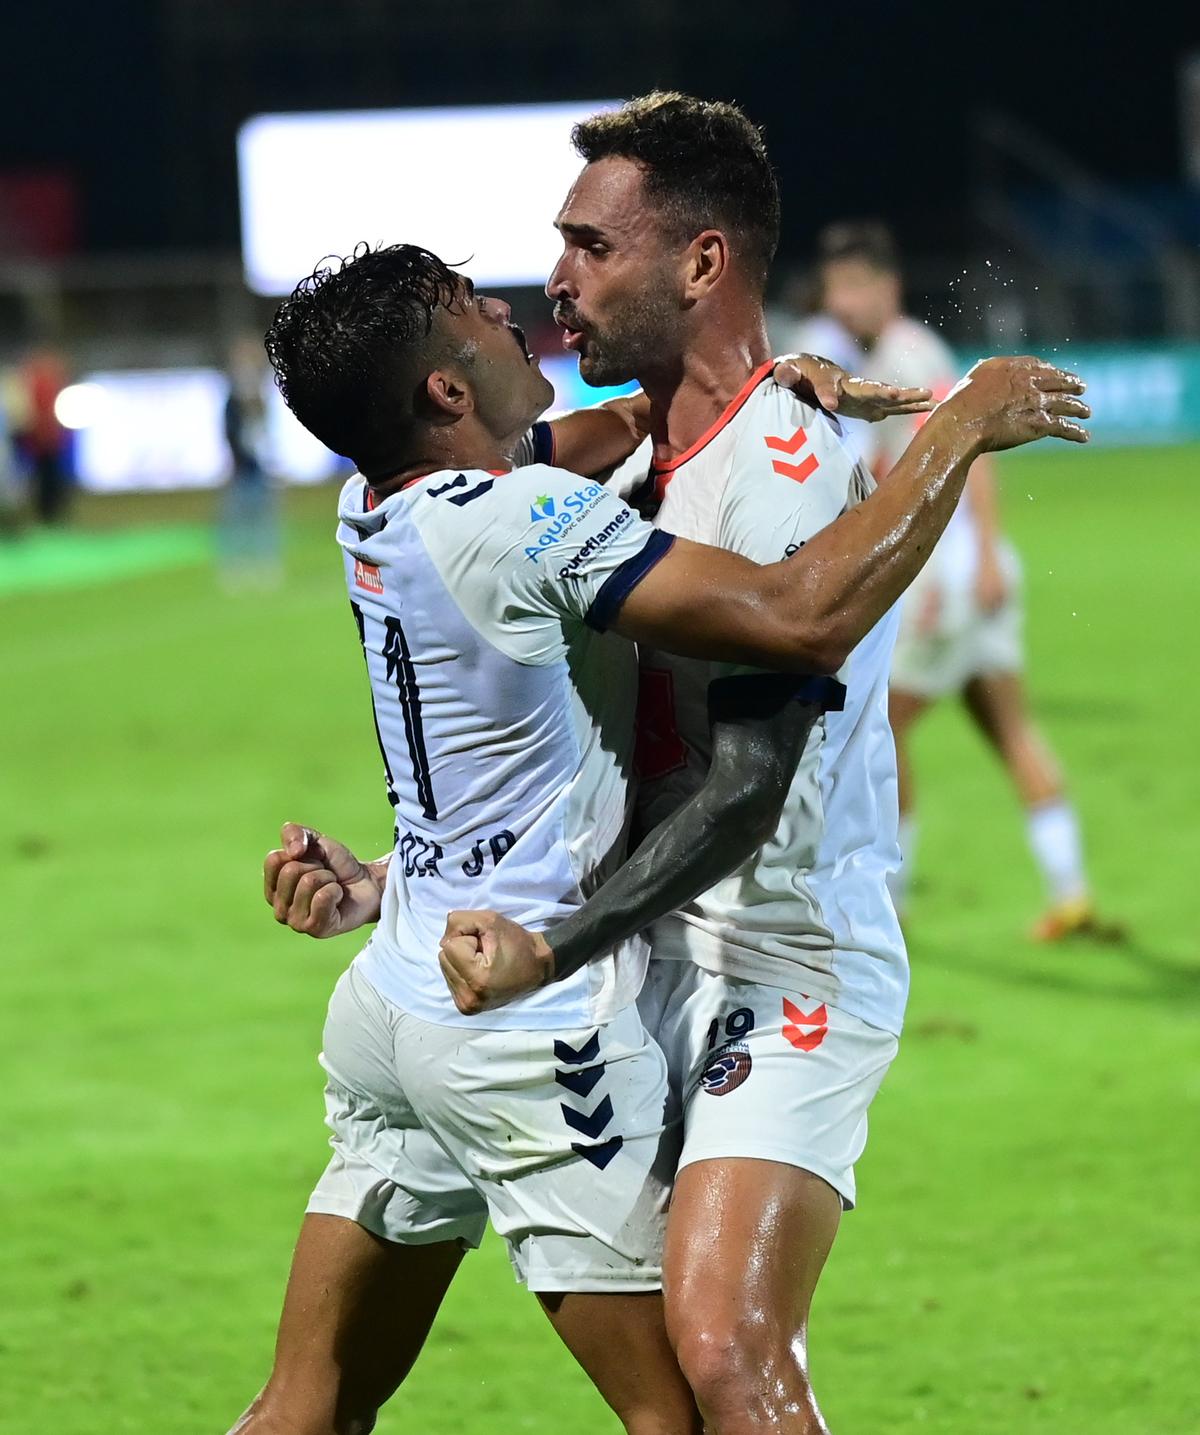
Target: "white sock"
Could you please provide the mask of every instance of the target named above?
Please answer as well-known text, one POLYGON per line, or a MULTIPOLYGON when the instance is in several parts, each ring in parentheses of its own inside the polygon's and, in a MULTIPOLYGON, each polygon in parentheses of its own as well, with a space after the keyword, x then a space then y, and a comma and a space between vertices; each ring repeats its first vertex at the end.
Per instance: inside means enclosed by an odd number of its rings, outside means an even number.
POLYGON ((889 875, 888 885, 893 904, 898 914, 903 916, 907 905, 912 876, 917 834, 916 818, 906 813, 899 818, 898 837, 901 856, 901 864, 898 870, 889 875))
POLYGON ((1044 879, 1051 898, 1055 904, 1087 898, 1089 891, 1084 865, 1079 825, 1073 806, 1064 798, 1058 798, 1029 809, 1027 815, 1027 834, 1030 847, 1044 879))

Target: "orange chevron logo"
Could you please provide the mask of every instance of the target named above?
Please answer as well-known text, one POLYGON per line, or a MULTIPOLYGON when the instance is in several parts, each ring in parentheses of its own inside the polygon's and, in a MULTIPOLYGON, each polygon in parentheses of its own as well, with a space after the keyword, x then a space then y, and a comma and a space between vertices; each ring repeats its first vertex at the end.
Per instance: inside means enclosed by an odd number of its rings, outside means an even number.
POLYGON ((797 428, 791 439, 787 439, 777 436, 769 436, 764 439, 766 446, 773 451, 793 456, 808 442, 805 428, 801 426, 797 428))
MULTIPOLYGON (((819 467, 819 461, 815 454, 810 453, 798 463, 789 463, 781 459, 773 460, 772 467, 776 473, 802 483, 819 467)), ((764 440, 767 447, 774 452, 792 456, 800 452, 808 440, 805 428, 801 425, 789 439, 778 436, 767 436, 764 440)))
POLYGON ((794 1048, 810 1052, 820 1046, 828 1032, 828 1013, 826 1004, 822 1003, 810 1013, 806 1013, 794 1003, 785 997, 783 1001, 783 1013, 787 1023, 782 1028, 782 1035, 794 1048))

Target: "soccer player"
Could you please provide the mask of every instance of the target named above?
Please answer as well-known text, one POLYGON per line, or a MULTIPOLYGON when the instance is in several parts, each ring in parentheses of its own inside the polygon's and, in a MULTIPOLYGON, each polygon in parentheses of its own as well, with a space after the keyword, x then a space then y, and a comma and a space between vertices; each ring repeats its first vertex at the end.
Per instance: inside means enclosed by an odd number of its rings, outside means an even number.
MULTIPOLYGON (((1056 940, 1078 934, 1113 937, 1119 934, 1095 918, 1076 811, 1065 791, 1059 765, 1029 713, 1023 677, 1021 578, 1018 558, 1000 528, 993 463, 983 456, 972 467, 965 494, 932 558, 905 599, 892 670, 889 709, 898 755, 902 865, 892 881, 897 905, 903 910, 913 874, 917 833, 914 781, 909 745, 913 726, 935 701, 948 696, 961 697, 973 721, 999 757, 1025 809, 1028 845, 1045 883, 1049 906, 1032 931, 1041 940, 1056 940)), ((903 312, 901 270, 891 234, 883 225, 838 224, 825 230, 819 245, 824 307, 869 349, 865 370, 929 387, 940 398, 954 383, 954 358, 936 331, 903 312)), ((875 477, 884 479, 911 438, 916 420, 896 417, 873 429, 875 477)))
MULTIPOLYGON (((697 1429, 694 1403, 667 1343, 657 1294, 666 1199, 674 1167, 664 1059, 636 1014, 646 951, 634 934, 575 975, 479 1023, 460 1015, 437 967, 446 910, 482 899, 538 926, 570 913, 622 859, 629 802, 636 660, 618 634, 662 648, 795 670, 793 711, 815 722, 828 695, 823 679, 912 578, 980 424, 1045 422, 1047 396, 1017 367, 1000 370, 950 429, 931 432, 905 483, 846 530, 768 566, 655 529, 602 486, 538 461, 513 471, 513 455, 536 458, 555 435, 530 427, 552 395, 507 311, 424 250, 400 244, 316 272, 278 311, 267 346, 283 395, 302 423, 361 470, 342 490, 339 535, 397 830, 391 860, 366 867, 328 839, 291 827, 266 879, 279 916, 320 936, 377 921, 369 942, 335 989, 323 1038, 333 1156, 313 1195, 296 1250, 271 1379, 238 1426, 243 1433, 366 1431, 415 1358, 464 1249, 478 1243, 488 1215, 560 1334, 630 1431, 658 1435, 697 1429)), ((630 447, 627 417, 582 415, 561 438, 602 425, 630 447)), ((754 714, 731 714, 726 725, 753 728, 754 714)))
MULTIPOLYGON (((865 1140, 867 1107, 895 1052, 908 982, 904 948, 885 882, 897 859, 894 756, 886 716, 886 681, 894 621, 881 601, 877 620, 820 691, 822 714, 813 723, 795 703, 815 688, 741 664, 683 661, 643 637, 639 758, 642 823, 655 828, 631 860, 576 912, 534 934, 494 911, 450 914, 441 962, 460 1009, 479 1012, 531 986, 546 990, 649 922, 653 960, 642 998, 643 1017, 665 1050, 685 1134, 663 1256, 666 1317, 672 1345, 713 1435, 825 1429, 807 1376, 806 1335, 809 1302, 843 1210, 855 1200, 853 1168, 865 1140)), ((761 304, 778 232, 779 194, 759 133, 734 106, 655 94, 578 126, 574 141, 586 164, 557 218, 565 249, 547 287, 582 375, 596 385, 638 378, 651 401, 652 462, 639 498, 659 528, 769 563, 839 540, 856 545, 897 492, 878 489, 842 448, 835 422, 774 384, 761 304)), ((899 467, 915 477, 922 443, 935 433, 965 441, 953 479, 938 485, 935 522, 908 529, 903 545, 916 557, 955 507, 969 463, 981 452, 1049 434, 1081 441, 1079 382, 1033 360, 1018 361, 1032 386, 1047 386, 1045 415, 1033 425, 969 418, 1004 360, 987 363, 929 419, 899 467)))

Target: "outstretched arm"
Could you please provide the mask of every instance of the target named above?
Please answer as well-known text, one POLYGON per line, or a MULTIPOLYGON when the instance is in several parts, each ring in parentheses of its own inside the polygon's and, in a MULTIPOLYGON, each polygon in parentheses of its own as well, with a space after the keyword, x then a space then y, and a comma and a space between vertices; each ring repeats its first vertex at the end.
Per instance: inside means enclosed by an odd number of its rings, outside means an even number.
POLYGON ((601 889, 567 918, 543 933, 532 933, 494 912, 451 912, 440 954, 441 967, 459 1010, 469 1015, 491 1009, 549 982, 562 979, 670 911, 686 904, 741 864, 775 832, 795 771, 813 726, 827 706, 820 693, 826 680, 799 681, 773 674, 720 680, 713 685, 713 755, 704 786, 658 826, 601 889))
POLYGON ((984 452, 1013 447, 1048 436, 1086 443, 1087 433, 1077 420, 1090 416, 1080 379, 1031 357, 990 359, 978 364, 923 425, 885 482, 870 497, 819 532, 788 560, 759 567, 745 557, 681 540, 625 596, 610 625, 625 636, 663 650, 793 671, 834 672, 907 588, 926 561, 958 504, 970 466, 984 452))

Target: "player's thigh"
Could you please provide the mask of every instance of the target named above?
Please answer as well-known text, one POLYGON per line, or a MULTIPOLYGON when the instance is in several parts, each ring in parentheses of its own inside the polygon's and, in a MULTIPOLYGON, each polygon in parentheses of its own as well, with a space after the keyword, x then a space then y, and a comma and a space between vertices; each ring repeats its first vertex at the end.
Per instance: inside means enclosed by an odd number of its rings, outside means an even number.
POLYGON ((973 674, 963 688, 963 702, 978 728, 993 745, 1000 749, 1018 739, 1030 719, 1022 675, 1016 671, 973 674))
POLYGON ((321 1062, 326 1071, 326 1122, 331 1132, 332 1155, 308 1202, 309 1213, 345 1217, 387 1241, 408 1245, 454 1242, 471 1249, 479 1244, 486 1226, 486 1205, 464 1171, 420 1120, 395 1057, 396 1033, 401 1014, 351 966, 334 989, 324 1030, 321 1062))
POLYGON ((310 1213, 304 1219, 291 1268, 271 1375, 264 1390, 235 1429, 243 1435, 281 1431, 294 1435, 340 1435, 369 1430, 377 1412, 402 1382, 421 1350, 438 1309, 463 1256, 463 1245, 455 1240, 408 1246, 386 1241, 348 1218, 310 1213))
POLYGON ((399 1063, 414 1087, 426 1082, 417 1102, 422 1120, 448 1150, 486 1201, 493 1225, 506 1242, 517 1276, 536 1292, 634 1292, 659 1289, 665 1216, 677 1152, 677 1132, 666 1122, 667 1084, 664 1058, 631 1006, 605 1024, 575 1030, 517 1031, 438 1027, 407 1017, 397 1045, 399 1063))
POLYGON ((843 1205, 840 1195, 824 1179, 801 1167, 755 1158, 733 1157, 698 1161, 680 1171, 671 1207, 664 1261, 664 1297, 669 1336, 684 1369, 699 1390, 744 1364, 759 1368, 789 1349, 806 1328, 811 1300, 840 1223, 843 1205))
POLYGON ((690 1389, 680 1370, 667 1335, 661 1294, 657 1292, 635 1293, 594 1293, 542 1294, 539 1299, 555 1330, 629 1432, 648 1435, 700 1435, 703 1424, 690 1389))
POLYGON ((837 1230, 841 1212, 856 1200, 855 1165, 867 1141, 867 1109, 896 1052, 896 1037, 800 990, 788 991, 695 970, 679 983, 686 996, 677 1003, 670 1031, 673 1058, 683 1071, 684 1143, 669 1219, 664 1266, 664 1290, 669 1333, 685 1370, 697 1388, 710 1393, 732 1381, 739 1387, 779 1359, 803 1363, 802 1337, 812 1293, 837 1230))

